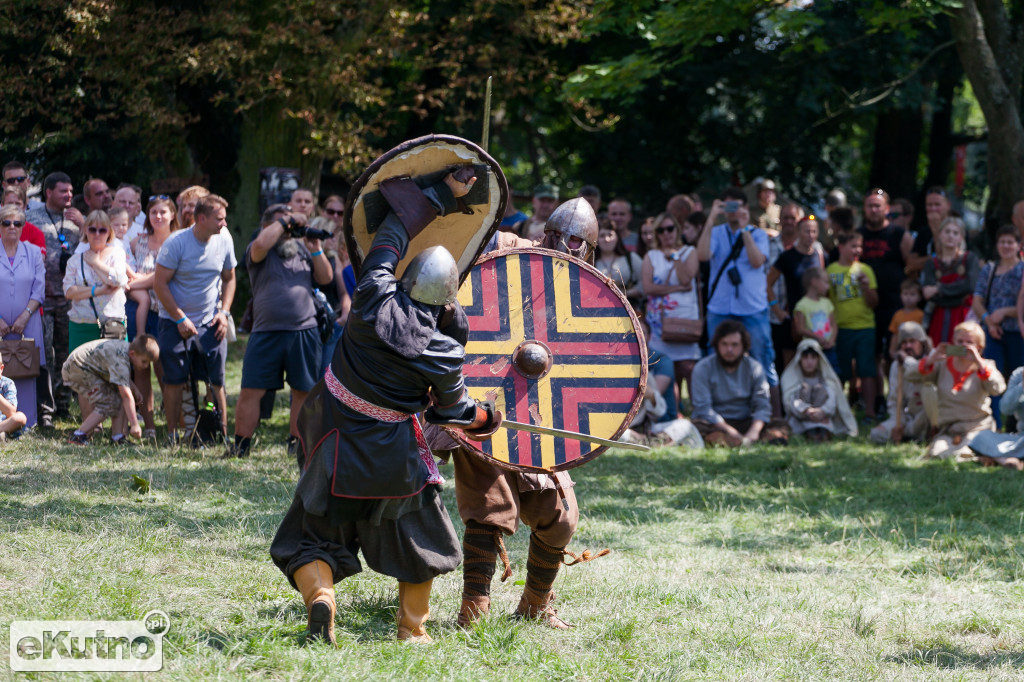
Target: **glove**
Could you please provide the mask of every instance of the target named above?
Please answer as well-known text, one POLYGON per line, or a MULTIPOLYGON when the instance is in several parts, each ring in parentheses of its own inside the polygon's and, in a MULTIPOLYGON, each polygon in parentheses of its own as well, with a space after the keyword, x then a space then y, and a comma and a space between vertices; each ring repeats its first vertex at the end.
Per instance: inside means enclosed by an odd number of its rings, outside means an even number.
POLYGON ((466 436, 471 439, 477 441, 489 440, 501 425, 503 418, 501 411, 497 410, 493 401, 478 401, 476 407, 476 415, 472 422, 463 429, 466 436))

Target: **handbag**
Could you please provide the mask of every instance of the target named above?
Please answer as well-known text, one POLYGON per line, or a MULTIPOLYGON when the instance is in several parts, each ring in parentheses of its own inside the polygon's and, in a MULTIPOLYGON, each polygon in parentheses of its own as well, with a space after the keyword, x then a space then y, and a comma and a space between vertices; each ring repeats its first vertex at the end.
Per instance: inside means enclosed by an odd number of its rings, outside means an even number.
POLYGON ((693 285, 696 291, 697 301, 698 319, 679 318, 666 316, 663 310, 661 320, 662 325, 661 336, 662 341, 672 343, 700 343, 705 326, 701 314, 703 308, 700 281, 699 269, 693 280, 693 285))
MULTIPOLYGON (((127 319, 106 318, 102 318, 99 314, 92 297, 90 297, 89 302, 95 316, 101 339, 107 339, 124 340, 127 335, 127 319)), ((83 285, 88 287, 89 285, 85 277, 84 254, 80 254, 83 285)))
POLYGON ((4 370, 4 375, 15 380, 36 378, 40 372, 40 362, 39 351, 33 339, 22 336, 22 339, 0 340, 0 354, 5 365, 4 370))

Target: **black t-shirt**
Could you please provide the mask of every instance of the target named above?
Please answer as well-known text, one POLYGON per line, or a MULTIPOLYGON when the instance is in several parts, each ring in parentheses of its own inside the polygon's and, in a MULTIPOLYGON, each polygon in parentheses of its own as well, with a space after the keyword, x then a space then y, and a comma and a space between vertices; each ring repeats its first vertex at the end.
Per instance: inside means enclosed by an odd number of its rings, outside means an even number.
POLYGON ((930 228, 926 226, 925 228, 918 232, 914 241, 912 248, 913 253, 920 256, 928 256, 933 255, 934 250, 933 243, 933 236, 930 228))
POLYGON ((903 227, 889 225, 881 230, 871 230, 862 226, 859 231, 863 238, 863 247, 860 261, 871 267, 876 276, 879 299, 878 308, 884 311, 898 310, 902 305, 900 297, 900 286, 905 276, 905 263, 900 246, 906 232, 903 227))
POLYGON ((809 254, 804 254, 793 246, 779 255, 773 267, 780 272, 784 280, 786 289, 787 309, 791 315, 797 303, 805 294, 802 282, 803 274, 812 267, 823 267, 822 257, 816 249, 809 254))

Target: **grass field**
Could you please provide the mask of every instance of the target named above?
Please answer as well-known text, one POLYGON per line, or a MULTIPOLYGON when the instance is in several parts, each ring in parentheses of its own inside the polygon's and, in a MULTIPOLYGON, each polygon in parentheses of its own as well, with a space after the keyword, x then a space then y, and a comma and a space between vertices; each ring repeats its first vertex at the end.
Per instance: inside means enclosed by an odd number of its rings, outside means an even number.
MULTIPOLYGON (((459 570, 435 581, 431 630, 435 646, 404 646, 394 641, 395 582, 367 571, 338 585, 338 650, 304 644, 305 613, 300 599, 269 560, 268 547, 292 494, 297 472, 284 450, 283 402, 251 460, 223 461, 218 454, 150 447, 75 447, 31 436, 4 445, 0 458, 0 641, 3 678, 15 678, 7 663, 11 619, 135 619, 156 608, 171 615, 162 679, 337 679, 988 680, 1024 679, 1024 600, 1021 490, 1024 479, 1007 471, 918 460, 912 447, 876 448, 860 443, 706 452, 665 449, 646 455, 613 451, 575 472, 582 521, 572 550, 612 548, 611 556, 563 571, 556 584, 560 613, 578 627, 566 633, 508 620, 522 590, 528 534, 520 532, 508 543, 516 575, 505 584, 495 581, 493 615, 468 632, 454 627, 462 581, 459 570), (138 492, 132 475, 151 481, 148 492, 138 492)), ((449 481, 447 505, 460 531, 449 481)))

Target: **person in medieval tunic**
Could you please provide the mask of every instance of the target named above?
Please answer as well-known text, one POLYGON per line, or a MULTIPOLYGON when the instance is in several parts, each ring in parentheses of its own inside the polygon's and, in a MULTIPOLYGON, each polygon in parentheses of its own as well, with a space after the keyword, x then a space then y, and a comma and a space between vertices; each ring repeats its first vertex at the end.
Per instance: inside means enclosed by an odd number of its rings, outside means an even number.
POLYGON ((456 300, 459 273, 454 258, 441 246, 430 247, 412 259, 399 283, 394 273, 412 238, 438 214, 448 214, 476 179, 463 183, 448 175, 443 182, 421 191, 409 177, 385 180, 379 188, 392 209, 377 232, 357 284, 350 316, 329 368, 304 403, 297 425, 304 465, 292 503, 271 545, 272 559, 302 595, 307 608, 310 637, 334 642, 335 601, 333 583, 360 572, 359 549, 370 568, 399 580, 398 639, 429 643, 424 624, 428 616, 432 578, 455 569, 462 559, 457 536, 438 492, 443 482, 414 414, 424 410, 433 422, 460 426, 484 439, 497 428, 493 404, 478 405, 465 391, 462 373, 464 347, 437 327, 468 330, 465 315, 456 300))
MULTIPOLYGON (((456 500, 460 516, 466 527, 463 541, 464 565, 464 588, 457 622, 463 628, 489 612, 491 584, 500 550, 504 568, 502 582, 512 575, 502 536, 515 534, 520 520, 531 529, 524 590, 516 611, 517 617, 537 620, 558 630, 572 627, 561 618, 551 604, 554 598, 553 585, 565 557, 573 557, 569 565, 594 558, 588 551, 579 556, 566 551, 578 525, 579 512, 571 477, 565 471, 548 474, 536 474, 504 470, 481 459, 443 432, 428 425, 426 430, 428 441, 440 456, 451 455, 454 463, 456 500)), ((577 257, 592 265, 597 244, 598 224, 592 207, 585 199, 577 198, 564 203, 551 215, 545 225, 543 236, 537 244, 507 233, 496 233, 485 250, 492 251, 533 246, 541 246, 577 257)))
POLYGON ((1012 373, 1007 383, 1007 387, 1000 399, 1000 411, 1005 416, 1013 416, 1017 421, 1017 433, 1002 433, 991 431, 983 431, 975 435, 969 446, 978 457, 978 462, 984 466, 1001 466, 1019 471, 1024 471, 1024 367, 1018 367, 1012 373))

